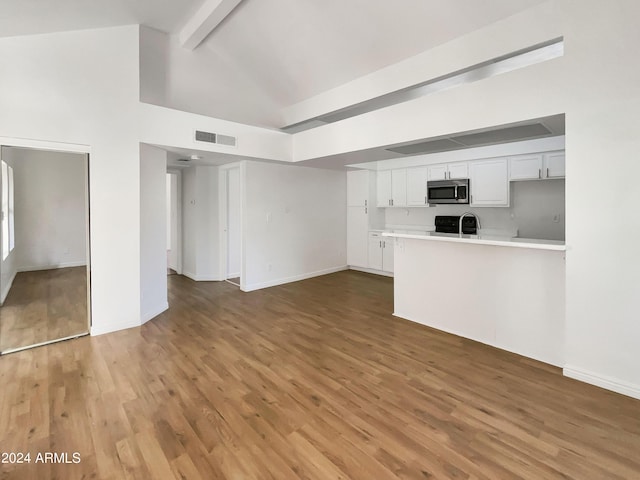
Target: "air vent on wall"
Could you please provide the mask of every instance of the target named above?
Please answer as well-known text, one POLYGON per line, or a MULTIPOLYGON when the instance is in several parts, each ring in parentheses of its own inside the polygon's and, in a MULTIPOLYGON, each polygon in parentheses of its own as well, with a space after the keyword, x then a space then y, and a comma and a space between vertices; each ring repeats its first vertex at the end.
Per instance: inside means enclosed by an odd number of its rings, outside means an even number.
POLYGON ((195 135, 195 140, 198 142, 202 142, 235 147, 236 145, 236 137, 209 132, 201 131, 196 130, 195 135))

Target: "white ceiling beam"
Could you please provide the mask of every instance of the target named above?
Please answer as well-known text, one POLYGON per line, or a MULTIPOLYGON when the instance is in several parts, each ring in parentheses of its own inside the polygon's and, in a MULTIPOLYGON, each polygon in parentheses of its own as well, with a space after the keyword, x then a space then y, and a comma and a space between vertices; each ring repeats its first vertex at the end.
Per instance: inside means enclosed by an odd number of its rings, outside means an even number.
POLYGON ((188 20, 182 29, 179 34, 179 39, 182 46, 190 50, 194 50, 236 7, 242 0, 206 0, 193 17, 188 20))

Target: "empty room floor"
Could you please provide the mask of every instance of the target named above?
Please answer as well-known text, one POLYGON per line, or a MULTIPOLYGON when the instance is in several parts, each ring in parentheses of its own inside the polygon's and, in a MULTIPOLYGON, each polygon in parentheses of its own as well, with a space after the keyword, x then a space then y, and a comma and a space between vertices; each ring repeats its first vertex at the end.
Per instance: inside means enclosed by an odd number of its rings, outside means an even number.
POLYGON ((87 279, 86 266, 24 272, 18 273, 4 303, 0 309, 0 351, 15 349, 81 334, 88 332, 87 292, 87 279))
POLYGON ((177 274, 169 278, 171 309, 142 327, 96 337, 86 337, 0 357, 0 444, 4 452, 30 452, 33 459, 39 452, 78 454, 79 464, 0 464, 2 479, 92 478, 189 479, 467 479, 602 479, 640 478, 640 402, 563 377, 559 369, 391 316, 393 289, 392 279, 355 272, 338 273, 245 294, 226 282, 194 282, 177 274))

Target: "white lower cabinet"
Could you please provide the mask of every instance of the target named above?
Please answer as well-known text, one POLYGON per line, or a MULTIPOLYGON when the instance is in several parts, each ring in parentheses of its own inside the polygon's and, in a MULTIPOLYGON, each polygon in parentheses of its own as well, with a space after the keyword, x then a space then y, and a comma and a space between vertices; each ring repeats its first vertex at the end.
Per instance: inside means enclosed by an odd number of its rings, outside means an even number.
POLYGON ((393 245, 392 238, 383 237, 379 232, 369 232, 368 251, 368 268, 388 272, 393 272, 393 245))

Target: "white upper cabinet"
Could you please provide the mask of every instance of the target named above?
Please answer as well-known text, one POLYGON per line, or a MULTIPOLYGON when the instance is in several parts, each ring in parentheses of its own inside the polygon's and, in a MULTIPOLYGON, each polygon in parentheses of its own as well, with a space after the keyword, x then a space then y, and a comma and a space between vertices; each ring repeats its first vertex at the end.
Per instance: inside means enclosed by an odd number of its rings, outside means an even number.
POLYGON ((347 172, 347 206, 367 206, 367 201, 369 197, 369 171, 365 170, 361 170, 357 171, 351 171, 347 172))
POLYGON ((455 163, 448 164, 448 179, 464 179, 469 178, 469 174, 468 163, 464 162, 459 162, 455 163))
POLYGON ((510 158, 510 180, 525 180, 538 179, 542 178, 543 166, 543 158, 542 154, 536 154, 532 155, 524 155, 510 158))
POLYGON ((428 166, 428 181, 445 180, 447 177, 448 171, 447 164, 441 165, 434 165, 428 166))
POLYGON ((377 175, 377 207, 403 206, 407 206, 407 174, 406 169, 396 169, 394 170, 379 171, 377 175))
POLYGON ((510 158, 510 172, 509 177, 511 181, 524 180, 529 180, 553 178, 561 178, 565 177, 565 155, 564 151, 526 155, 515 156, 510 158))
POLYGON ((546 178, 561 178, 565 177, 565 151, 560 151, 558 152, 550 152, 544 154, 544 173, 546 176, 546 178))
POLYGON ((455 162, 455 163, 432 165, 428 167, 428 180, 433 181, 437 180, 460 179, 469 178, 468 162, 455 162))
POLYGON ((377 207, 386 207, 391 206, 392 192, 392 185, 391 170, 384 171, 377 171, 377 207))
POLYGON ((470 162, 470 180, 471 206, 498 206, 505 207, 509 206, 509 189, 508 166, 507 157, 470 162))
POLYGON ((407 204, 409 206, 422 206, 427 205, 427 191, 428 167, 419 167, 415 168, 408 168, 406 171, 406 182, 407 204))
POLYGON ((392 177, 392 206, 407 206, 407 174, 406 169, 397 169, 391 171, 392 177))

